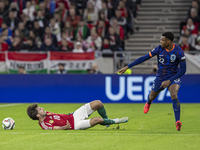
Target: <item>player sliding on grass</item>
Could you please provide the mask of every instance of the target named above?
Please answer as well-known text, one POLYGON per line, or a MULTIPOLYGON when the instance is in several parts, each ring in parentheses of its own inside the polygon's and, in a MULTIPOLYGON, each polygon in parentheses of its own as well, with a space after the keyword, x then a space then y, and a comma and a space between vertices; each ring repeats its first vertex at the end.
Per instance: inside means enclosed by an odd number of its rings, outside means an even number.
POLYGON ((77 130, 86 129, 94 126, 98 124, 105 125, 109 125, 113 124, 124 123, 128 121, 128 117, 113 119, 108 119, 105 108, 104 107, 102 102, 98 100, 96 100, 82 106, 74 112, 69 114, 57 114, 50 112, 46 111, 45 112, 43 108, 37 106, 39 105, 35 103, 27 107, 27 113, 30 118, 34 120, 39 120, 39 125, 43 128, 41 129, 50 130, 77 130), (96 117, 86 120, 94 111, 98 111, 98 112, 101 117, 96 117))
POLYGON ((176 123, 176 130, 180 132, 182 124, 180 120, 180 103, 177 95, 181 84, 180 77, 184 75, 186 71, 186 65, 185 56, 183 50, 177 45, 173 43, 174 35, 170 32, 166 32, 162 34, 160 41, 161 44, 144 56, 141 57, 131 63, 127 66, 123 68, 118 71, 122 75, 127 69, 139 64, 147 60, 156 55, 157 55, 158 65, 157 63, 158 68, 157 72, 156 77, 152 86, 152 90, 148 96, 148 100, 145 105, 144 108, 144 113, 146 114, 149 110, 151 104, 153 100, 157 97, 160 92, 166 88, 170 91, 171 98, 173 102, 173 106, 175 117, 176 123), (180 67, 177 66, 180 65, 180 67))

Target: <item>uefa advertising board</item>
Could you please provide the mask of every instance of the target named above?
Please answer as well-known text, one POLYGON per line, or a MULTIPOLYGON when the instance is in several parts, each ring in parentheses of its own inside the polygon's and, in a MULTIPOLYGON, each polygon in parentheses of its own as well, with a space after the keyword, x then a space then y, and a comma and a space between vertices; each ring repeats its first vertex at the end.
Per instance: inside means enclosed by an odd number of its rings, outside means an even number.
MULTIPOLYGON (((29 74, 25 75, 0 75, 0 103, 31 103, 35 102, 40 103, 85 103, 94 100, 100 100, 105 103, 144 103, 147 101, 147 97, 150 92, 155 76, 149 75, 83 75, 70 74, 66 75, 34 75, 29 74)), ((181 102, 186 103, 200 103, 200 93, 199 95, 200 87, 200 75, 184 75, 181 79, 181 87, 179 91, 178 96, 181 102)), ((158 96, 154 101, 156 103, 171 103, 170 92, 165 88, 158 96)))

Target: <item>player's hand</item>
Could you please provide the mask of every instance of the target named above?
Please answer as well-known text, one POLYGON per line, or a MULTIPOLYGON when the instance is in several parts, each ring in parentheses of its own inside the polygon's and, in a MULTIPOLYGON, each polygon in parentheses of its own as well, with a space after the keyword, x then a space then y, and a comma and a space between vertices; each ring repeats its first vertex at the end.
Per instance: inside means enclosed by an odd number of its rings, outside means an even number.
POLYGON ((67 125, 65 126, 65 130, 67 130, 71 128, 71 126, 68 120, 67 121, 67 125))
POLYGON ((172 81, 168 80, 163 82, 162 83, 160 87, 166 88, 167 87, 172 83, 170 82, 172 81))
POLYGON ((123 74, 129 67, 127 66, 121 69, 114 73, 116 73, 123 74))

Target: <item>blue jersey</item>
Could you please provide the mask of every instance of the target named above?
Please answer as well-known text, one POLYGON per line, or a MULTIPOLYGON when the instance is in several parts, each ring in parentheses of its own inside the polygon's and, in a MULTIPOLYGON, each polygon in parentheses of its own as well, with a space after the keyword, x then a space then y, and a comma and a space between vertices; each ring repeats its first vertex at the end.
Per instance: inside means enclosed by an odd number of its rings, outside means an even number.
POLYGON ((151 51, 149 53, 150 57, 157 55, 157 58, 158 68, 156 76, 157 80, 162 81, 166 80, 175 75, 179 70, 178 66, 180 61, 185 61, 185 56, 183 50, 178 45, 174 44, 173 43, 173 48, 170 50, 165 49, 167 48, 162 48, 161 45, 160 45, 151 51))

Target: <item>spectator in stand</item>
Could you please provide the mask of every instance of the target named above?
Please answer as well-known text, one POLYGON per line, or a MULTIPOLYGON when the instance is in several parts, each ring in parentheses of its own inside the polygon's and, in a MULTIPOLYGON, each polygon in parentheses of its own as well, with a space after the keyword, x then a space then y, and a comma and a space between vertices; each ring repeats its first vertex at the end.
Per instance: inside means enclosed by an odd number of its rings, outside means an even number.
POLYGON ((26 74, 25 67, 23 66, 19 66, 18 69, 18 74, 26 74))
POLYGON ((26 0, 10 0, 13 2, 17 2, 18 8, 19 6, 19 12, 21 16, 23 14, 22 10, 23 12, 23 10, 26 6, 26 0))
POLYGON ((111 46, 110 47, 110 43, 108 39, 104 38, 102 47, 101 48, 102 53, 103 52, 102 56, 105 57, 113 57, 113 50, 111 46))
POLYGON ((97 46, 93 43, 92 42, 89 46, 89 48, 85 51, 88 52, 94 52, 98 50, 97 46))
POLYGON ((91 2, 95 8, 96 10, 97 8, 97 12, 98 11, 102 9, 102 1, 100 0, 88 0, 88 4, 89 3, 91 2))
POLYGON ((128 11, 126 7, 124 2, 123 1, 119 1, 118 8, 117 9, 121 11, 121 16, 126 18, 127 20, 128 16, 128 11))
POLYGON ((95 43, 96 47, 97 45, 98 50, 100 50, 102 45, 102 40, 100 36, 99 37, 96 31, 96 28, 94 27, 92 27, 91 31, 91 35, 87 38, 87 42, 89 46, 91 43, 95 43))
POLYGON ((84 11, 86 8, 87 0, 73 0, 73 1, 76 5, 76 7, 79 12, 80 16, 83 16, 84 12, 84 11))
MULTIPOLYGON (((51 33, 51 30, 49 26, 48 26, 45 28, 45 32, 42 39, 44 43, 45 42, 46 44, 45 39, 49 38, 52 40, 50 41, 54 43, 52 44, 56 47, 58 47, 58 44, 57 39, 55 35, 51 33)), ((49 44, 49 41, 48 42, 49 44)))
POLYGON ((180 47, 181 47, 183 51, 194 51, 195 49, 195 48, 191 46, 192 45, 188 43, 188 36, 187 35, 183 35, 182 38, 180 47))
POLYGON ((44 42, 41 47, 40 50, 41 51, 57 51, 57 49, 53 43, 52 40, 52 38, 45 38, 44 42))
POLYGON ((59 63, 58 66, 58 72, 57 70, 56 74, 68 74, 67 70, 65 70, 65 64, 61 63, 59 63))
POLYGON ((75 53, 84 53, 84 49, 83 51, 82 46, 80 42, 76 42, 75 46, 75 50, 74 48, 73 51, 75 53))
POLYGON ((29 33, 29 30, 25 28, 23 21, 22 23, 21 21, 18 25, 18 29, 22 32, 24 37, 27 37, 29 33))
POLYGON ((55 18, 52 18, 50 21, 51 34, 52 32, 56 37, 58 42, 61 42, 61 30, 59 24, 57 23, 56 22, 55 18))
MULTIPOLYGON (((189 17, 192 18, 192 19, 195 25, 196 24, 198 26, 200 22, 200 18, 197 13, 197 10, 195 8, 191 8, 189 17)), ((188 19, 187 17, 186 21, 188 19)))
POLYGON ((50 0, 44 0, 45 9, 46 7, 48 9, 51 16, 53 16, 53 13, 54 15, 56 5, 54 1, 50 0))
POLYGON ((99 22, 97 28, 97 32, 98 36, 99 36, 103 39, 106 35, 107 31, 108 33, 108 28, 105 27, 105 22, 103 20, 99 20, 99 22))
POLYGON ((3 36, 0 36, 0 52, 5 51, 9 50, 8 49, 8 45, 9 46, 7 43, 7 41, 6 43, 3 36))
POLYGON ((62 32, 62 39, 65 39, 67 41, 68 45, 71 49, 74 49, 74 45, 73 40, 72 42, 69 36, 68 38, 68 34, 65 33, 67 32, 62 32))
MULTIPOLYGON (((190 30, 186 29, 185 28, 184 35, 188 36, 188 43, 192 46, 194 47, 195 45, 195 39, 193 35, 191 34, 190 30)), ((182 38, 182 34, 179 39, 179 46, 181 44, 182 38)))
POLYGON ((124 50, 124 32, 123 27, 118 25, 118 23, 117 19, 113 19, 112 26, 116 34, 119 35, 121 42, 121 46, 124 50))
POLYGON ((186 29, 190 30, 192 35, 195 37, 196 37, 198 33, 198 29, 197 28, 194 24, 192 18, 188 18, 187 21, 187 23, 183 28, 181 32, 183 35, 185 31, 185 29, 186 29))
POLYGON ((2 22, 0 30, 0 34, 1 34, 3 29, 8 29, 8 36, 9 38, 12 37, 12 30, 9 28, 8 27, 6 23, 4 22, 2 22))
POLYGON ((0 1, 0 27, 2 22, 3 22, 3 18, 7 18, 8 16, 8 10, 5 9, 5 5, 3 1, 0 1))
POLYGON ((44 2, 40 2, 39 6, 39 10, 40 10, 43 17, 48 20, 49 18, 50 20, 50 14, 49 9, 45 7, 45 3, 44 2))
POLYGON ((195 8, 197 11, 198 16, 200 16, 200 12, 199 5, 197 0, 192 0, 192 7, 191 5, 188 11, 188 15, 190 15, 190 10, 193 8, 195 8))
POLYGON ((9 29, 5 28, 3 29, 2 30, 1 35, 2 35, 5 42, 7 42, 8 45, 11 45, 11 37, 8 36, 9 31, 7 30, 9 29))
POLYGON ((29 30, 33 29, 33 22, 29 20, 29 19, 26 15, 22 14, 21 17, 22 22, 24 23, 26 29, 27 28, 29 30))
POLYGON ((58 51, 63 52, 71 52, 72 51, 70 47, 69 48, 68 43, 66 39, 62 39, 61 44, 58 49, 58 51))
POLYGON ((17 19, 19 18, 15 18, 14 15, 14 11, 10 11, 9 14, 10 15, 6 18, 4 19, 6 20, 4 20, 8 27, 13 31, 14 31, 14 29, 18 27, 19 20, 17 19))
POLYGON ((16 37, 16 36, 20 38, 20 41, 24 41, 24 36, 22 32, 18 29, 17 28, 14 32, 14 35, 12 36, 16 37))
POLYGON ((84 12, 84 17, 83 15, 84 20, 88 23, 88 26, 90 29, 95 26, 98 20, 98 9, 96 9, 91 1, 88 1, 87 6, 87 7, 84 12))
POLYGON ((136 2, 135 2, 131 0, 121 0, 125 3, 125 7, 132 12, 133 16, 136 17, 137 13, 137 6, 136 2))
POLYGON ((31 37, 28 37, 26 41, 26 43, 23 43, 20 49, 21 50, 35 51, 39 50, 38 49, 38 48, 35 44, 35 43, 31 37))
POLYGON ((30 30, 29 33, 29 37, 33 39, 33 42, 38 46, 36 47, 40 48, 42 44, 42 41, 40 37, 35 35, 35 34, 33 30, 30 30))
POLYGON ((76 40, 77 36, 83 37, 81 38, 85 40, 86 39, 87 39, 90 34, 90 30, 87 26, 87 24, 86 26, 83 19, 80 19, 79 24, 77 28, 76 27, 74 37, 76 40))
POLYGON ((77 36, 76 39, 76 41, 81 43, 82 44, 82 48, 85 52, 88 48, 88 45, 86 41, 81 38, 83 37, 77 36))
POLYGON ((197 44, 195 45, 195 49, 198 50, 200 50, 200 35, 197 39, 197 44))
POLYGON ((9 11, 13 11, 14 12, 14 16, 15 18, 19 18, 20 17, 19 8, 16 2, 12 2, 10 5, 8 12, 9 11))
POLYGON ((75 28, 77 27, 80 20, 80 16, 76 15, 76 13, 75 9, 70 9, 69 11, 69 15, 66 20, 67 22, 68 20, 71 24, 71 26, 73 29, 77 29, 75 28))
POLYGON ((37 13, 35 20, 38 21, 39 25, 41 28, 46 28, 44 27, 48 26, 49 23, 46 17, 44 17, 41 10, 38 10, 37 13))
POLYGON ((112 47, 113 51, 123 51, 123 49, 121 47, 121 43, 119 35, 116 34, 114 28, 111 26, 109 29, 109 33, 106 37, 110 42, 110 46, 112 47))
POLYGON ((110 20, 110 25, 112 25, 113 20, 112 22, 113 19, 117 19, 118 23, 118 25, 122 26, 124 30, 125 38, 126 40, 128 38, 127 31, 127 25, 126 27, 127 22, 126 18, 121 16, 121 11, 117 9, 116 11, 115 9, 115 17, 112 17, 110 20))
POLYGON ((59 13, 60 15, 60 20, 61 22, 65 22, 65 21, 67 17, 67 13, 68 9, 65 8, 64 2, 60 1, 58 4, 58 6, 55 10, 55 12, 59 13))
MULTIPOLYGON (((72 2, 70 8, 70 9, 74 9, 76 11, 76 15, 81 16, 79 11, 76 7, 76 4, 72 2)), ((69 12, 68 10, 68 14, 69 16, 69 12)))
MULTIPOLYGON (((20 51, 21 45, 22 45, 22 41, 20 37, 18 36, 16 36, 11 40, 12 42, 9 48, 9 51, 20 51)), ((17 31, 16 29, 15 31, 17 31)))
POLYGON ((95 63, 92 64, 92 69, 94 70, 94 74, 102 74, 102 72, 98 69, 98 65, 95 63))
POLYGON ((44 39, 42 38, 44 33, 44 28, 41 28, 38 21, 34 21, 33 26, 34 24, 33 30, 37 38, 38 35, 40 38, 40 39, 44 39))
POLYGON ((72 29, 71 24, 69 21, 66 21, 65 24, 63 31, 63 32, 67 34, 66 35, 69 39, 67 40, 71 40, 70 41, 74 39, 73 27, 72 29))
POLYGON ((106 29, 107 28, 109 27, 109 21, 106 17, 104 12, 100 11, 99 14, 99 20, 97 22, 97 27, 98 25, 100 20, 104 21, 106 29))
POLYGON ((27 15, 30 21, 34 21, 35 17, 34 15, 35 11, 35 7, 31 6, 31 2, 29 1, 26 2, 26 7, 27 8, 23 9, 22 13, 23 12, 24 15, 25 13, 26 17, 27 15))
MULTIPOLYGON (((106 2, 102 2, 102 10, 101 8, 100 13, 103 13, 105 17, 104 17, 106 20, 111 18, 113 15, 113 11, 107 8, 107 6, 106 2)), ((101 17, 101 14, 100 15, 101 17)), ((109 20, 108 21, 109 23, 109 20)))

